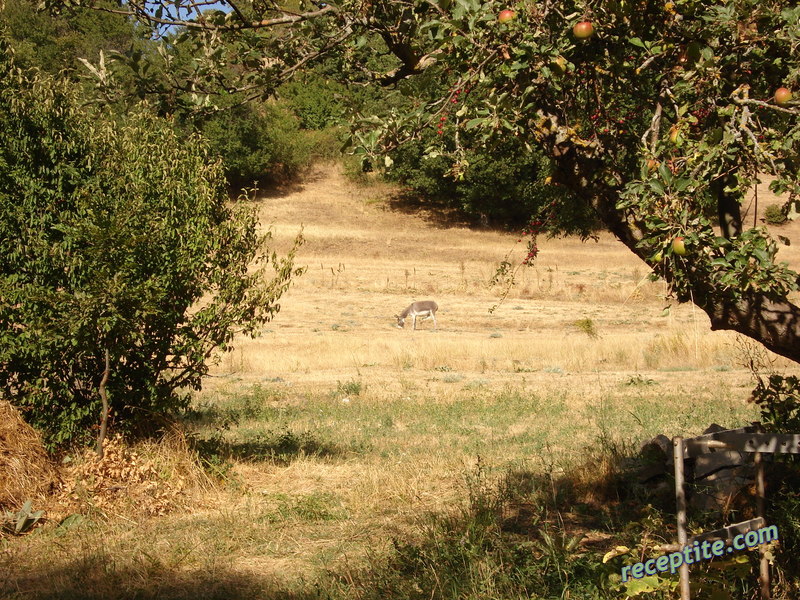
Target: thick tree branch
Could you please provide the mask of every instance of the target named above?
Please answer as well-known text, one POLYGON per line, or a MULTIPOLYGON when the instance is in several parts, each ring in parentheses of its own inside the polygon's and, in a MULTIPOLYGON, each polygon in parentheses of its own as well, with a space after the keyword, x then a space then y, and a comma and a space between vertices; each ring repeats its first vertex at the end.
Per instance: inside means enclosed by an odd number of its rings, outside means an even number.
MULTIPOLYGON (((590 202, 603 224, 637 256, 646 260, 648 250, 638 244, 645 237, 646 227, 633 213, 620 210, 616 205, 622 189, 609 183, 600 176, 602 160, 599 155, 601 148, 571 135, 569 129, 560 125, 555 115, 540 117, 538 133, 539 140, 552 157, 557 168, 555 179, 574 193, 590 202)), ((800 307, 787 300, 772 300, 766 294, 754 292, 736 295, 730 290, 716 289, 698 269, 689 269, 687 275, 693 302, 710 316, 713 330, 732 330, 752 338, 773 352, 800 363, 800 307)), ((738 202, 724 193, 724 184, 721 179, 712 183, 722 195, 720 202, 731 215, 727 227, 732 235, 742 230, 738 202), (731 201, 736 204, 735 210, 730 205, 731 201)))
POLYGON ((741 205, 737 195, 725 191, 727 178, 723 177, 712 181, 710 186, 712 194, 717 198, 717 203, 719 223, 722 234, 725 238, 730 239, 740 235, 742 231, 741 205))

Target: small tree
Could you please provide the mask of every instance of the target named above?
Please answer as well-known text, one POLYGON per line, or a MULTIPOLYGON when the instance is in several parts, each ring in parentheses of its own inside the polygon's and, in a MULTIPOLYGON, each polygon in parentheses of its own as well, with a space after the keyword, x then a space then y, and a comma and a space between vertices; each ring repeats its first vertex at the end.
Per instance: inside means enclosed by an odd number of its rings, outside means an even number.
POLYGON ((101 418, 100 383, 104 381, 112 419, 118 428, 136 429, 153 424, 158 416, 186 405, 181 389, 198 389, 215 350, 227 350, 236 332, 253 334, 280 309, 278 300, 298 271, 293 265, 295 248, 284 258, 264 253, 253 209, 241 205, 229 206, 221 165, 210 160, 199 138, 178 139, 169 123, 141 109, 120 122, 89 113, 79 103, 69 83, 16 68, 7 45, 0 41, 0 260, 0 385, 29 421, 43 430, 50 446, 88 439, 101 418))

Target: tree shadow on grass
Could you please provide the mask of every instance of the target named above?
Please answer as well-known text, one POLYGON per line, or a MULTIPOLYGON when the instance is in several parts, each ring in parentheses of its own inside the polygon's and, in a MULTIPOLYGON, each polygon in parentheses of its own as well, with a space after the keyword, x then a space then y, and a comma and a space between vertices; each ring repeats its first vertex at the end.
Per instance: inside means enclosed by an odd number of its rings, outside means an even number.
POLYGON ((148 565, 141 559, 135 564, 120 564, 116 559, 105 563, 99 555, 44 569, 29 571, 19 564, 7 573, 0 567, 0 597, 10 600, 254 600, 311 600, 319 597, 316 591, 287 588, 285 583, 267 575, 262 576, 223 569, 195 569, 171 568, 161 565, 148 565))
POLYGON ((228 196, 231 201, 244 200, 248 202, 260 202, 265 200, 286 198, 287 197, 302 192, 306 186, 307 181, 297 180, 292 180, 285 182, 278 183, 267 181, 256 181, 238 182, 229 186, 227 192, 228 196))
POLYGON ((207 460, 213 457, 246 462, 269 462, 286 465, 302 456, 311 456, 327 458, 338 458, 352 455, 357 449, 340 445, 317 437, 311 432, 296 433, 291 431, 265 432, 243 440, 229 440, 217 435, 207 438, 194 437, 194 447, 202 459, 207 460))
POLYGON ((444 201, 439 201, 422 197, 412 192, 402 192, 387 198, 386 205, 393 211, 416 216, 421 218, 428 224, 438 229, 464 228, 477 229, 490 229, 486 225, 482 225, 479 217, 467 215, 457 209, 447 205, 444 201))

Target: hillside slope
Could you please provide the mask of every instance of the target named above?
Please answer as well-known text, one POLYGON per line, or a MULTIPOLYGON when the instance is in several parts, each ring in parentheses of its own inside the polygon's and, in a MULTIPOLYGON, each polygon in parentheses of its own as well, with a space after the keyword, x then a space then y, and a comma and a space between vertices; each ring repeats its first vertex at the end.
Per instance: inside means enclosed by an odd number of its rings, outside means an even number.
MULTIPOLYGON (((219 372, 257 378, 280 377, 327 385, 354 371, 392 383, 398 368, 427 370, 441 368, 483 372, 490 363, 497 377, 513 377, 522 371, 546 378, 548 369, 569 373, 648 371, 669 368, 736 368, 732 334, 710 332, 708 318, 690 305, 677 305, 665 299, 665 284, 648 280, 649 268, 607 233, 596 242, 583 243, 576 239, 540 240, 541 252, 534 267, 519 269, 514 287, 489 284, 505 258, 516 264, 525 251, 515 233, 455 226, 434 211, 411 207, 397 200, 397 190, 387 185, 355 186, 333 165, 318 168, 301 187, 259 199, 260 220, 274 230, 276 248, 284 251, 301 227, 306 240, 297 261, 309 268, 282 300, 282 310, 258 340, 241 340, 236 352, 226 358, 219 372), (428 321, 417 332, 396 330, 393 317, 413 300, 432 299, 440 303, 439 330, 434 334, 428 321), (497 306, 506 290, 509 296, 497 306)), ((782 247, 780 257, 799 265, 797 246, 782 247)), ((759 214, 778 199, 760 189, 759 214)), ((779 234, 798 241, 798 223, 781 227, 779 234)))

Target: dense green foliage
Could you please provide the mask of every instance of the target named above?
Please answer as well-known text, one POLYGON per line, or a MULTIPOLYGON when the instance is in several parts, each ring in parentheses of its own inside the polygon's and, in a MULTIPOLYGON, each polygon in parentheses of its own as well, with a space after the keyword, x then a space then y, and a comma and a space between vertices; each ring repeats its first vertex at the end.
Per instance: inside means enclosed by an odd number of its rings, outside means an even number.
POLYGON ((279 309, 277 301, 294 272, 291 255, 282 261, 262 254, 253 211, 241 206, 229 208, 220 164, 210 159, 199 138, 179 139, 170 123, 139 109, 120 122, 86 111, 69 83, 16 68, 5 43, 0 52, 0 194, 0 385, 29 421, 44 430, 51 445, 84 440, 100 417, 98 389, 104 369, 105 350, 112 356, 108 391, 117 428, 134 428, 185 404, 178 391, 198 387, 214 350, 227 348, 236 330, 253 332, 279 309), (257 270, 247 271, 254 260, 262 263, 257 270))
POLYGON ((269 103, 261 106, 246 104, 214 113, 202 119, 186 129, 198 129, 208 141, 211 152, 222 159, 227 180, 231 186, 247 186, 256 183, 281 183, 297 179, 316 160, 332 158, 338 145, 335 131, 308 131, 301 128, 301 121, 284 103, 276 104, 269 103))
POLYGON ((352 95, 353 91, 340 84, 332 81, 324 75, 325 69, 319 68, 285 84, 279 90, 279 96, 284 99, 292 111, 299 118, 302 129, 315 130, 321 130, 325 128, 342 124, 345 116, 345 96, 352 95))
POLYGON ((420 141, 412 141, 399 147, 390 154, 393 164, 385 173, 389 179, 401 182, 425 198, 432 199, 458 209, 466 215, 483 218, 494 225, 519 226, 527 224, 534 215, 549 213, 552 203, 558 200, 571 209, 569 224, 565 231, 587 235, 597 224, 596 218, 581 203, 569 202, 570 194, 562 187, 551 184, 548 180, 550 165, 544 155, 527 152, 517 138, 509 138, 489 151, 468 139, 462 142, 461 168, 455 167, 448 156, 427 153, 425 149, 435 142, 433 131, 422 135, 420 141))
MULTIPOLYGON (((145 31, 136 27, 123 16, 99 11, 77 11, 69 9, 56 16, 37 10, 36 5, 28 0, 5 0, 4 7, 0 13, 0 20, 7 28, 9 40, 15 47, 17 63, 21 66, 35 66, 54 74, 63 70, 76 71, 82 68, 78 60, 82 58, 95 62, 99 59, 100 50, 108 53, 112 51, 124 52, 145 47, 146 42, 139 33, 145 31)), ((98 6, 104 6, 103 2, 98 2, 98 6)))
POLYGON ((171 69, 194 62, 181 46, 170 46, 171 53, 159 53, 157 41, 146 38, 146 30, 122 16, 105 12, 67 9, 55 15, 40 11, 28 0, 9 0, 0 14, 2 21, 8 28, 8 40, 14 48, 17 65, 36 67, 54 74, 65 72, 74 80, 81 81, 89 102, 102 104, 108 111, 124 114, 145 99, 152 111, 163 116, 172 116, 180 135, 203 134, 208 141, 211 154, 222 159, 229 185, 236 188, 257 183, 273 183, 294 180, 315 161, 334 158, 341 143, 335 127, 342 120, 342 108, 337 96, 342 88, 312 73, 296 84, 291 82, 282 87, 278 101, 246 102, 246 94, 226 94, 196 113, 198 95, 170 93, 171 69), (113 86, 113 90, 98 84, 98 79, 113 86))

